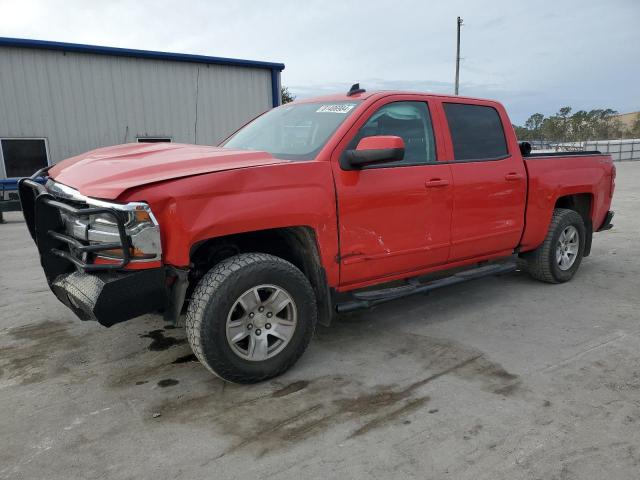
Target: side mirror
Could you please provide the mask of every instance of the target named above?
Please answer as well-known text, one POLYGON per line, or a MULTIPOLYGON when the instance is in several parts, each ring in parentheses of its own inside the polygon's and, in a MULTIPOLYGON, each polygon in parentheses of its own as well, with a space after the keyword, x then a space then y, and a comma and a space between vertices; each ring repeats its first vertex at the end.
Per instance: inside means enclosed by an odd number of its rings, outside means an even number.
POLYGON ((532 145, 528 142, 524 141, 519 143, 519 148, 522 155, 523 156, 527 156, 530 154, 532 150, 532 145))
POLYGON ((355 150, 348 150, 344 152, 340 160, 341 166, 344 170, 352 170, 359 169, 367 165, 399 161, 404 158, 405 147, 403 139, 397 136, 371 136, 361 139, 355 150))

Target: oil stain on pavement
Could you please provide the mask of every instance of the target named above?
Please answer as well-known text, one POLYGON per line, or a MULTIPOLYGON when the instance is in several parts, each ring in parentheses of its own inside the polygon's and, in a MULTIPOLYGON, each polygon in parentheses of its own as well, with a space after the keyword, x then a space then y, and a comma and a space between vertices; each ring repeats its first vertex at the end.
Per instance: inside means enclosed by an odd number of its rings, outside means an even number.
POLYGON ((257 457, 291 447, 300 442, 329 430, 341 431, 345 440, 361 437, 390 425, 409 425, 411 416, 427 408, 431 401, 427 387, 437 379, 450 375, 462 380, 475 383, 484 391, 504 397, 522 392, 522 385, 518 376, 508 372, 498 364, 489 360, 480 352, 452 342, 422 336, 415 340, 401 339, 407 351, 398 353, 396 360, 400 364, 410 361, 415 362, 416 352, 424 365, 423 376, 414 381, 404 382, 400 379, 397 384, 370 385, 346 375, 325 375, 309 380, 296 380, 284 385, 277 380, 253 386, 213 383, 211 388, 197 394, 184 392, 180 396, 150 403, 146 410, 145 419, 152 419, 151 412, 160 412, 162 421, 191 425, 195 428, 213 429, 230 437, 229 447, 212 460, 243 450, 253 451, 257 457))
POLYGON ((73 323, 46 321, 36 324, 29 324, 7 330, 7 338, 12 339, 8 345, 0 347, 0 378, 10 384, 26 385, 38 382, 67 373, 73 365, 84 362, 81 354, 71 355, 70 352, 76 351, 84 345, 81 337, 74 335, 69 331, 73 323), (60 356, 66 356, 68 361, 62 362, 53 361, 60 356))
POLYGON ((186 338, 178 338, 170 336, 165 336, 164 329, 157 329, 148 332, 147 334, 140 335, 140 338, 149 338, 153 341, 149 344, 148 349, 151 351, 163 351, 168 349, 174 346, 179 345, 186 343, 186 338))
MULTIPOLYGON (((227 448, 218 457, 242 450, 252 451, 258 457, 289 447, 331 429, 347 439, 359 438, 390 425, 405 426, 411 424, 411 415, 437 410, 438 405, 431 405, 430 384, 441 377, 450 376, 472 383, 484 391, 504 397, 525 393, 519 378, 488 358, 481 352, 464 345, 431 337, 400 334, 389 337, 388 343, 377 344, 379 358, 386 358, 401 372, 410 364, 422 373, 399 376, 396 384, 375 384, 375 376, 355 378, 343 369, 340 375, 321 374, 314 378, 299 379, 285 383, 278 379, 254 386, 233 385, 211 376, 189 351, 182 329, 166 336, 164 328, 137 333, 140 338, 151 339, 149 344, 102 366, 107 372, 103 387, 119 389, 159 387, 157 394, 144 396, 143 421, 172 422, 222 433, 229 439, 227 448)), ((0 379, 21 383, 39 382, 57 374, 73 380, 92 373, 83 368, 83 359, 105 336, 99 329, 85 336, 70 334, 72 323, 45 322, 9 330, 8 337, 15 340, 0 349, 0 379)), ((317 336, 317 347, 336 361, 357 361, 358 352, 367 352, 373 347, 366 335, 361 335, 363 326, 337 323, 334 332, 317 336)))

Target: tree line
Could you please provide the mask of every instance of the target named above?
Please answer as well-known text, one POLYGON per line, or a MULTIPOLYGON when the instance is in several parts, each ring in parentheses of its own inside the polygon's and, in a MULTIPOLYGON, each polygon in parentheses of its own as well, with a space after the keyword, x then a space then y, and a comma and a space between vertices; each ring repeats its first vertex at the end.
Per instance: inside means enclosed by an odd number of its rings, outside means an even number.
POLYGON ((567 106, 559 109, 556 114, 546 117, 540 113, 536 113, 530 116, 523 126, 514 125, 518 140, 537 140, 555 142, 575 142, 589 140, 602 140, 628 138, 640 138, 640 113, 630 128, 626 128, 617 117, 618 112, 612 109, 594 109, 589 111, 581 110, 572 113, 572 108, 567 106))

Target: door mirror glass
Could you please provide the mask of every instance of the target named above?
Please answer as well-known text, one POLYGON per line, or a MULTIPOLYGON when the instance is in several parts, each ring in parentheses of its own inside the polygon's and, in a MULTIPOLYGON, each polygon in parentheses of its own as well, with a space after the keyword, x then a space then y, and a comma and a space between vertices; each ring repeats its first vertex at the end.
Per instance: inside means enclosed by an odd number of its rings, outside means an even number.
POLYGON ((347 150, 342 157, 342 168, 346 170, 351 170, 361 168, 367 165, 400 161, 404 158, 405 146, 403 139, 397 136, 383 135, 362 138, 359 142, 355 150, 347 150))

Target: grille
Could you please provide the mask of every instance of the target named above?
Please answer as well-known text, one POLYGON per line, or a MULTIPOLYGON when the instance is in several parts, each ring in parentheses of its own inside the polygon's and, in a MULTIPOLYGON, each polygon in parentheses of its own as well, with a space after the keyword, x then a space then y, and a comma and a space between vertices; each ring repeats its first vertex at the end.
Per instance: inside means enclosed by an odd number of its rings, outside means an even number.
POLYGON ((19 188, 22 205, 29 230, 39 249, 47 275, 47 259, 56 271, 62 270, 56 260, 60 259, 86 271, 112 270, 121 269, 129 263, 131 247, 129 238, 126 233, 124 222, 119 212, 112 208, 104 207, 90 207, 86 203, 75 201, 52 194, 45 187, 34 181, 34 177, 20 180, 19 188), (92 243, 87 235, 90 216, 100 215, 107 216, 113 220, 114 228, 113 241, 92 243), (118 262, 106 264, 97 264, 89 262, 98 252, 120 248, 124 254, 118 262), (84 229, 84 235, 80 230, 84 229))

